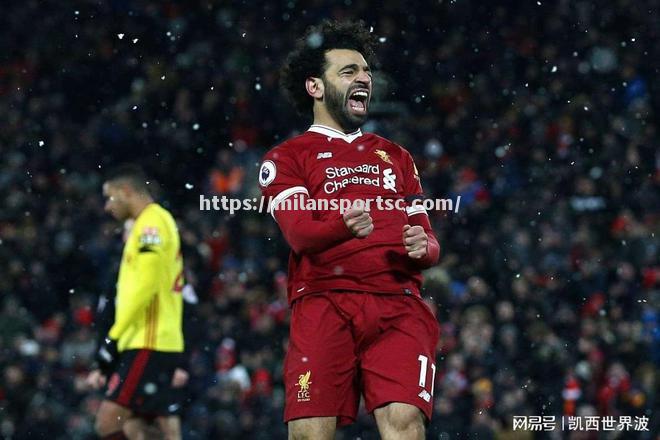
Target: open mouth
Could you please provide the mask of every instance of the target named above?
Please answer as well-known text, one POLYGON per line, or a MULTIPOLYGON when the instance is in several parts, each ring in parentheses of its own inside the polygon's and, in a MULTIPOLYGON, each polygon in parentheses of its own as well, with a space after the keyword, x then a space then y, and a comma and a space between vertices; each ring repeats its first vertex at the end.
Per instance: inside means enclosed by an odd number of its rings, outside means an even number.
POLYGON ((348 101, 348 105, 350 109, 355 113, 360 114, 365 114, 367 109, 367 104, 369 96, 369 92, 364 89, 357 89, 352 92, 349 96, 348 101))

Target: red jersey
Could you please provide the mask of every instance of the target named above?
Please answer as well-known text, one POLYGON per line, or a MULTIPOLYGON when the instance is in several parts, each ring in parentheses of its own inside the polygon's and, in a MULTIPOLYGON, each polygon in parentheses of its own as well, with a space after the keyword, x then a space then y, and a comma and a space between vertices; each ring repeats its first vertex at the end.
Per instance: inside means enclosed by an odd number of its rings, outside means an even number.
POLYGON ((309 293, 333 290, 361 291, 384 294, 412 294, 418 296, 422 280, 421 269, 437 263, 439 248, 424 209, 410 206, 411 199, 423 197, 418 174, 410 153, 402 147, 378 135, 357 131, 348 135, 326 126, 312 125, 308 131, 277 146, 266 154, 260 169, 259 180, 263 195, 271 200, 273 207, 283 206, 283 200, 295 197, 302 203, 327 199, 327 209, 308 210, 276 209, 271 212, 292 249, 289 260, 288 294, 289 302, 309 293), (345 224, 340 211, 332 208, 331 199, 358 200, 371 200, 370 209, 374 230, 365 238, 355 238, 345 224), (423 226, 428 236, 428 255, 418 261, 409 257, 403 243, 403 228, 406 224, 423 226), (404 209, 386 209, 397 201, 404 209), (375 201, 380 195, 381 207, 375 201))

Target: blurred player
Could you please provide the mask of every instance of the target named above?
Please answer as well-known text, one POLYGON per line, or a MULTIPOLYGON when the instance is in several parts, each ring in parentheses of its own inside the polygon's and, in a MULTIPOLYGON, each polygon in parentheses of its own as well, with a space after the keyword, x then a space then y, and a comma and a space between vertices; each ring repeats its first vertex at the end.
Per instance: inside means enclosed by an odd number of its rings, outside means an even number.
POLYGON ((118 276, 114 318, 108 333, 102 340, 97 355, 97 368, 88 376, 88 383, 97 388, 107 385, 106 398, 102 403, 97 414, 96 431, 101 439, 145 438, 146 428, 145 420, 153 420, 166 439, 181 439, 181 431, 178 413, 181 407, 181 388, 187 380, 187 373, 179 368, 184 348, 182 325, 183 302, 181 293, 184 285, 182 260, 178 230, 170 213, 154 202, 149 190, 149 182, 138 167, 125 165, 112 172, 103 185, 103 192, 106 199, 105 210, 122 222, 133 218, 134 222, 127 235, 118 276))
POLYGON ((290 257, 288 295, 292 310, 289 347, 284 369, 286 396, 285 417, 291 438, 331 439, 337 427, 354 421, 362 392, 368 411, 373 413, 383 439, 424 439, 425 423, 432 415, 435 371, 435 350, 440 326, 420 296, 421 270, 438 262, 440 249, 425 211, 413 202, 423 197, 417 170, 408 151, 380 136, 359 131, 368 116, 373 79, 367 60, 373 57, 373 36, 361 24, 326 22, 309 30, 288 57, 281 75, 282 85, 300 112, 313 114, 313 123, 308 131, 277 146, 265 155, 258 177, 264 195, 272 198, 272 213, 292 250, 290 257), (402 210, 387 210, 374 204, 367 208, 354 207, 345 212, 283 209, 285 199, 296 198, 365 200, 379 198, 399 202, 402 210))

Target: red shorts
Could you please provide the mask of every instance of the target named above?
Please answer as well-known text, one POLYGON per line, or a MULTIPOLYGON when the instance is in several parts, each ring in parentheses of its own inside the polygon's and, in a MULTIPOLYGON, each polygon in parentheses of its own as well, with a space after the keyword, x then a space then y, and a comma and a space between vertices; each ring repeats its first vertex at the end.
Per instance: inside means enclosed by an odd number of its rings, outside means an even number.
POLYGON ((356 418, 361 394, 363 394, 368 412, 392 402, 408 403, 419 408, 430 421, 432 413, 435 372, 435 350, 439 335, 439 325, 428 307, 421 298, 411 295, 383 295, 359 292, 342 292, 309 294, 292 303, 289 345, 284 367, 286 401, 284 418, 285 422, 300 418, 337 416, 339 427, 354 422, 356 418))

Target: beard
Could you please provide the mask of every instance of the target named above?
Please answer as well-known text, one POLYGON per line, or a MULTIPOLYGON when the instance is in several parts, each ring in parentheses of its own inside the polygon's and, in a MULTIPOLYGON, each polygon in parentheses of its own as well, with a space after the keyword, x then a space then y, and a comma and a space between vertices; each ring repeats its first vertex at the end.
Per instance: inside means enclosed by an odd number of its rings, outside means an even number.
MULTIPOLYGON (((358 115, 350 113, 348 106, 348 98, 347 100, 348 91, 344 94, 328 81, 324 78, 325 91, 324 98, 328 112, 337 123, 343 128, 345 132, 349 133, 354 131, 361 127, 366 122, 368 115, 368 111, 366 111, 364 115, 358 115)), ((367 105, 365 101, 365 106, 367 105)))

